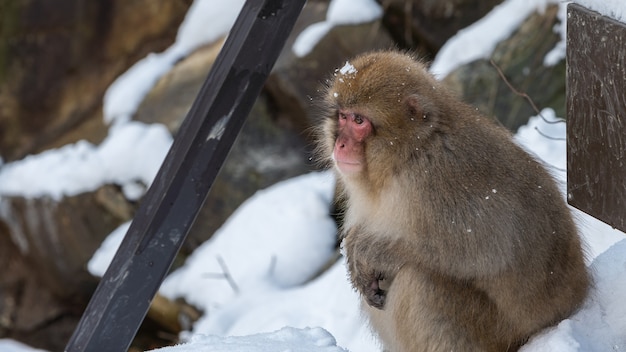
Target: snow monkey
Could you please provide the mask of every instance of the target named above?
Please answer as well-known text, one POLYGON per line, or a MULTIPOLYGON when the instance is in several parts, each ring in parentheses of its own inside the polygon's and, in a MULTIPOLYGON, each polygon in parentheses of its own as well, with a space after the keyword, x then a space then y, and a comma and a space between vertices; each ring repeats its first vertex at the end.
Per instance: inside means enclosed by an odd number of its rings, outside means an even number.
POLYGON ((335 169, 345 205, 343 243, 352 284, 360 293, 371 325, 388 351, 516 351, 533 334, 567 317, 581 305, 588 292, 590 281, 575 224, 554 180, 539 162, 514 143, 509 132, 456 98, 428 73, 423 63, 407 54, 393 51, 367 53, 350 61, 335 72, 326 91, 323 122, 317 128, 318 154, 335 169))

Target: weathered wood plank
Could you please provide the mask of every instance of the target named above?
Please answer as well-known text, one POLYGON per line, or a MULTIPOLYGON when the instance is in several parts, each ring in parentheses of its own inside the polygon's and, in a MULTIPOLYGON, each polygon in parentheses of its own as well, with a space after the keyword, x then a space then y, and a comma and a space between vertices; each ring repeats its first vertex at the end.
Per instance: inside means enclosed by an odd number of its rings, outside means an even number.
POLYGON ((570 204, 622 231, 626 231, 626 24, 607 18, 576 4, 569 4, 568 9, 567 58, 567 159, 568 166, 567 195, 570 204))

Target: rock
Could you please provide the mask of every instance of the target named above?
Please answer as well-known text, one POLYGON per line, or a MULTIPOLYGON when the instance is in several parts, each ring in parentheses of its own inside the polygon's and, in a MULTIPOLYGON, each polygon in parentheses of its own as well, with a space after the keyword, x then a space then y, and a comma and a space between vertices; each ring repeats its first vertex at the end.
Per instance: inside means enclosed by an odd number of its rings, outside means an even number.
POLYGON ((460 30, 468 26, 484 16, 495 6, 503 1, 501 0, 377 0, 385 9, 383 23, 396 43, 401 47, 419 51, 423 55, 432 59, 446 41, 460 30))
POLYGON ((144 99, 132 119, 148 123, 160 123, 165 125, 171 133, 175 134, 190 108, 207 76, 211 67, 222 47, 224 38, 217 42, 200 48, 179 62, 157 82, 144 99))
POLYGON ((538 114, 525 98, 515 93, 499 75, 498 69, 502 71, 506 78, 514 89, 529 96, 540 110, 545 107, 552 107, 558 116, 565 116, 565 64, 564 60, 553 66, 544 66, 543 61, 547 53, 554 48, 560 39, 559 35, 552 30, 558 22, 556 4, 547 7, 544 13, 535 13, 528 18, 512 36, 498 45, 495 49, 491 57, 495 63, 495 67, 487 60, 478 60, 458 68, 447 76, 443 80, 466 101, 476 106, 487 115, 496 117, 506 127, 513 131, 525 124, 530 116, 538 114))
POLYGON ((60 145, 54 142, 59 138, 67 142, 82 138, 97 144, 105 135, 100 113, 103 94, 112 81, 135 62, 153 51, 162 51, 173 42, 178 26, 184 17, 191 0, 123 0, 101 1, 60 0, 56 1, 36 0, 28 1, 8 0, 0 2, 0 21, 3 25, 0 34, 0 156, 7 161, 19 159, 27 154, 43 150, 52 145, 60 145), (67 132, 76 129, 82 132, 63 137, 67 132))
POLYGON ((132 214, 131 205, 119 203, 121 191, 115 186, 104 186, 95 192, 66 198, 58 201, 48 198, 27 199, 20 197, 0 197, 0 337, 10 337, 27 343, 32 346, 49 350, 63 350, 99 281, 87 272, 86 263, 105 237, 132 214))
POLYGON ((21 197, 0 197, 0 222, 5 224, 13 243, 18 247, 19 251, 40 274, 42 283, 56 296, 62 298, 71 298, 77 295, 91 295, 81 289, 83 283, 91 280, 86 268, 87 262, 106 236, 123 222, 127 221, 134 211, 129 203, 123 202, 120 206, 121 191, 118 187, 107 185, 92 193, 87 193, 55 200, 47 197, 30 199, 21 197))
MULTIPOLYGON (((316 119, 314 106, 321 95, 324 79, 347 60, 358 54, 366 51, 387 49, 394 47, 394 43, 382 26, 381 21, 373 21, 365 24, 339 26, 335 27, 321 39, 308 55, 301 57, 296 57, 291 48, 295 39, 301 31, 294 31, 290 37, 275 67, 266 84, 270 99, 280 114, 288 115, 305 129, 316 119)), ((304 9, 312 15, 302 17, 298 23, 301 29, 324 18, 326 10, 326 3, 314 3, 304 9)))
MULTIPOLYGON (((286 114, 277 114, 269 102, 266 94, 262 94, 257 100, 209 194, 205 203, 182 249, 182 253, 189 253, 213 234, 242 202, 257 191, 279 181, 301 174, 309 170, 306 151, 306 143, 302 137, 303 130, 302 123, 286 114)), ((222 41, 197 50, 179 63, 168 73, 161 78, 140 105, 133 119, 148 123, 163 123, 175 135, 198 93, 221 47, 222 41)))

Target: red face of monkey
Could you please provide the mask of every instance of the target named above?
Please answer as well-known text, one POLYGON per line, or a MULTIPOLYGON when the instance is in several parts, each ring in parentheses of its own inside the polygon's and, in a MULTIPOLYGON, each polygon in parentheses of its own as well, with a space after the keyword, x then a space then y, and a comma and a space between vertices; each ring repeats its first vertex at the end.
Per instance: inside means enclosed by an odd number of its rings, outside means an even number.
POLYGON ((347 109, 338 111, 337 115, 338 133, 333 152, 333 157, 336 165, 341 172, 347 175, 361 172, 365 166, 364 150, 365 144, 365 139, 369 136, 372 131, 372 124, 367 118, 347 109))

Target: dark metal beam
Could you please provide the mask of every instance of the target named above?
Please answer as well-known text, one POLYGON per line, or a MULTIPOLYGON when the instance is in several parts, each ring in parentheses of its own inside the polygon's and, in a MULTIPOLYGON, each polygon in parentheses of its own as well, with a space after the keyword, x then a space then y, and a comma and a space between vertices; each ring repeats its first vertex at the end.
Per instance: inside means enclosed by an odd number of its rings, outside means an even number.
POLYGON ((166 158, 144 199, 118 251, 99 285, 67 346, 65 351, 127 351, 149 308, 150 303, 187 235, 230 149, 277 58, 306 0, 248 0, 239 15, 201 90, 182 125, 166 158))

